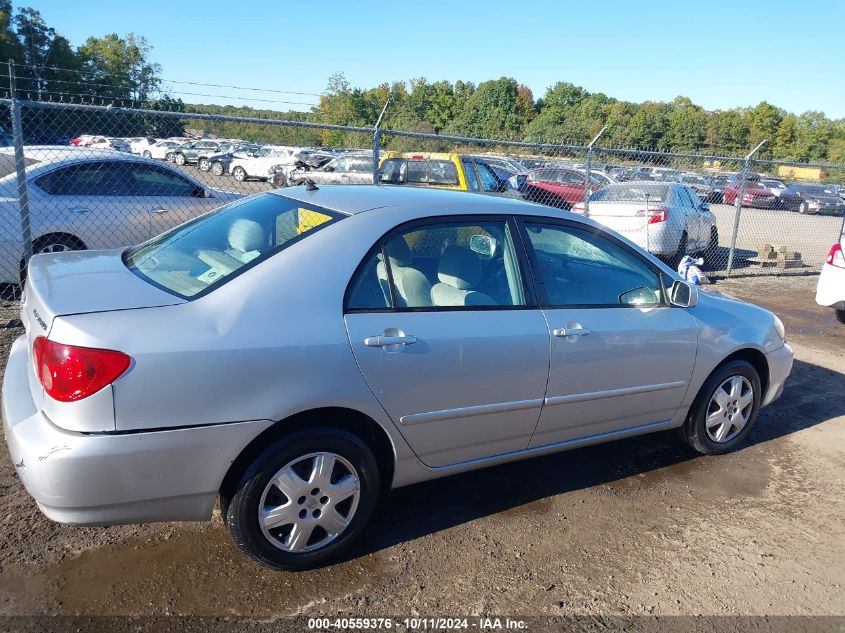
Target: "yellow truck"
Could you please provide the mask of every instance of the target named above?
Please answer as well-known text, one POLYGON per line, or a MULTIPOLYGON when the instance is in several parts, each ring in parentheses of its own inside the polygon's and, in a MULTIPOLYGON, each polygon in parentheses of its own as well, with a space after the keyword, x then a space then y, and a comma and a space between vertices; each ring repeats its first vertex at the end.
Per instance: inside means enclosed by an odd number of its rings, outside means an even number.
POLYGON ((813 181, 817 182, 827 178, 827 171, 821 168, 809 167, 802 167, 782 165, 778 167, 778 176, 786 179, 806 181, 813 181))

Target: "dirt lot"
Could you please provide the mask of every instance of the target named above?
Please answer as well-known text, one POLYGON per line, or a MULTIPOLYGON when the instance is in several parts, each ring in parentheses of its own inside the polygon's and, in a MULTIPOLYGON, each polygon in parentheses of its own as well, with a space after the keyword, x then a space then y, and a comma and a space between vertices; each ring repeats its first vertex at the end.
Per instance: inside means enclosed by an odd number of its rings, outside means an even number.
MULTIPOLYGON (((797 357, 795 368, 782 400, 762 412, 748 446, 733 455, 711 458, 693 456, 668 432, 499 467, 395 491, 383 505, 356 558, 329 568, 298 574, 275 573, 254 566, 235 551, 217 515, 211 524, 165 524, 103 528, 76 528, 54 524, 41 515, 17 479, 3 443, 0 456, 0 614, 182 614, 267 617, 294 615, 438 616, 484 614, 527 616, 534 614, 608 616, 663 615, 845 615, 845 497, 843 491, 845 453, 845 327, 813 302, 816 276, 721 281, 717 288, 769 307, 782 316, 797 357)), ((2 328, 3 358, 19 329, 2 328)), ((15 317, 15 306, 6 303, 0 325, 15 317)))

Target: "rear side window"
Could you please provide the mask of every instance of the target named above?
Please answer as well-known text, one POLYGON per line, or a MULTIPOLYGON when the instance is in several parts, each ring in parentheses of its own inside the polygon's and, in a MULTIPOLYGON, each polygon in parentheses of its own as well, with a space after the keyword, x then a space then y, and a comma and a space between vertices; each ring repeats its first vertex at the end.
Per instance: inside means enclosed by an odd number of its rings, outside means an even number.
POLYGON ((343 216, 327 210, 303 206, 300 202, 270 193, 264 193, 232 204, 176 228, 126 253, 125 262, 129 269, 143 279, 171 293, 184 298, 189 298, 204 294, 235 274, 255 265, 277 252, 337 221, 343 216))

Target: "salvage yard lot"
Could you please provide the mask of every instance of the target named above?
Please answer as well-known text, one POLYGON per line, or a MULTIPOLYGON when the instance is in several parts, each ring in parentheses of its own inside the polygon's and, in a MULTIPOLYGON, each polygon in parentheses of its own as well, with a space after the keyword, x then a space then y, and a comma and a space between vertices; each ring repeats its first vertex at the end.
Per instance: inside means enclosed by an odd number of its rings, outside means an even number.
MULTIPOLYGON (((54 524, 41 515, 17 478, 3 443, 0 453, 0 614, 183 614, 228 616, 345 615, 444 616, 494 613, 499 615, 784 614, 845 615, 845 500, 841 491, 845 458, 845 328, 836 323, 832 312, 813 303, 816 276, 735 279, 718 283, 718 289, 764 305, 783 318, 797 361, 782 399, 762 412, 747 448, 723 457, 695 457, 669 433, 646 436, 488 469, 397 490, 384 502, 356 557, 329 568, 296 574, 266 571, 253 565, 232 546, 217 514, 212 523, 76 528, 54 524)), ((2 328, 3 360, 20 329, 2 328)), ((5 303, 0 324, 16 319, 17 304, 5 303)), ((794 216, 796 222, 827 220, 794 216)))

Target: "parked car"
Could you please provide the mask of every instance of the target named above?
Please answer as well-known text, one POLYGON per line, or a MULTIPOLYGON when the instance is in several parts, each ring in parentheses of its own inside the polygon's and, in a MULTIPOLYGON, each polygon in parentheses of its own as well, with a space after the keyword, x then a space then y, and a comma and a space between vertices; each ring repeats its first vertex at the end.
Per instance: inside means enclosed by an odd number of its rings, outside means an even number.
POLYGON ((295 162, 295 155, 296 151, 292 148, 286 147, 264 146, 249 155, 235 155, 229 165, 229 171, 234 177, 239 182, 251 179, 267 180, 270 167, 280 164, 295 162))
POLYGON ((449 189, 521 197, 520 193, 506 180, 500 178, 492 167, 479 158, 467 155, 440 153, 409 153, 387 152, 380 165, 381 179, 382 184, 449 189))
POLYGON ((316 184, 373 184, 373 159, 372 154, 360 153, 350 153, 333 158, 319 168, 307 170, 299 168, 295 170, 286 172, 283 168, 295 167, 302 162, 298 160, 294 165, 286 164, 273 167, 271 179, 274 187, 283 187, 289 184, 300 184, 305 178, 316 184))
POLYGON ((231 144, 224 141, 204 140, 199 140, 184 144, 177 148, 173 153, 173 162, 178 165, 193 164, 197 164, 202 158, 206 158, 211 155, 227 151, 231 144))
POLYGON ((787 185, 780 180, 763 178, 759 180, 759 185, 769 191, 774 195, 779 197, 787 188, 787 185))
POLYGON ((724 191, 730 184, 729 176, 719 175, 712 178, 712 191, 710 198, 707 202, 714 203, 724 203, 724 191))
POLYGON ((698 291, 656 259, 591 220, 518 201, 412 187, 365 186, 267 191, 226 207, 131 250, 35 256, 32 261, 21 314, 26 332, 12 345, 4 378, 2 403, 5 437, 16 470, 41 511, 53 520, 83 525, 210 519, 219 494, 223 520, 237 546, 258 563, 277 569, 298 570, 326 564, 349 554, 370 520, 379 500, 389 489, 464 471, 601 442, 675 428, 691 447, 702 454, 723 454, 744 445, 761 409, 779 398, 794 361, 781 321, 767 309, 698 291))
POLYGON ((691 188, 702 201, 709 202, 716 202, 721 201, 721 193, 715 201, 713 180, 708 176, 694 173, 685 173, 680 175, 677 181, 691 188))
POLYGON ((797 211, 803 214, 817 214, 822 213, 843 214, 845 210, 845 201, 839 197, 837 193, 831 185, 800 183, 793 183, 779 197, 780 207, 790 211, 797 211))
POLYGON ((130 152, 134 154, 143 155, 145 150, 156 143, 157 139, 146 137, 139 137, 126 140, 128 141, 130 149, 130 152))
MULTIPOLYGON (((75 149, 75 155, 32 162, 26 169, 33 248, 34 253, 52 253, 70 250, 113 248, 138 243, 241 196, 209 188, 177 169, 160 163, 107 150, 87 150, 83 156, 75 149)), ((23 239, 18 222, 0 223, 0 283, 19 283, 22 271, 17 264, 23 261, 23 239)), ((0 204, 8 217, 18 217, 16 174, 13 165, 0 180, 0 204)))
MULTIPOLYGON (((770 191, 761 185, 759 179, 750 179, 746 181, 742 202, 742 206, 770 209, 778 207, 778 197, 774 196, 770 191)), ((739 194, 740 186, 740 180, 734 179, 725 188, 722 194, 723 204, 734 205, 739 194)))
MULTIPOLYGON (((575 204, 584 201, 586 175, 573 169, 547 168, 541 168, 528 173, 525 189, 526 199, 535 202, 568 210, 575 204)), ((590 191, 595 192, 602 186, 597 180, 591 179, 590 191)))
POLYGON ((261 149, 260 145, 249 143, 239 143, 231 145, 226 151, 206 156, 207 170, 216 176, 222 176, 229 173, 231 164, 235 159, 253 156, 257 152, 261 149))
POLYGON ((89 142, 85 143, 84 146, 99 149, 112 149, 127 153, 131 153, 129 144, 125 140, 111 137, 96 136, 98 137, 92 137, 89 142))
MULTIPOLYGON (((592 194, 589 203, 590 218, 619 233, 650 253, 668 258, 674 267, 685 254, 712 254, 718 247, 719 241, 716 219, 708 204, 701 201, 692 189, 682 184, 660 183, 649 181, 634 181, 609 185, 592 194)), ((583 205, 576 205, 575 211, 583 211, 583 205)))
POLYGON ((834 243, 829 252, 821 271, 817 285, 816 300, 819 305, 833 308, 839 322, 845 325, 845 223, 843 223, 838 242, 834 243))
POLYGON ((183 144, 176 141, 159 141, 150 145, 149 145, 142 151, 142 155, 147 158, 151 158, 173 162, 173 152, 183 144))

